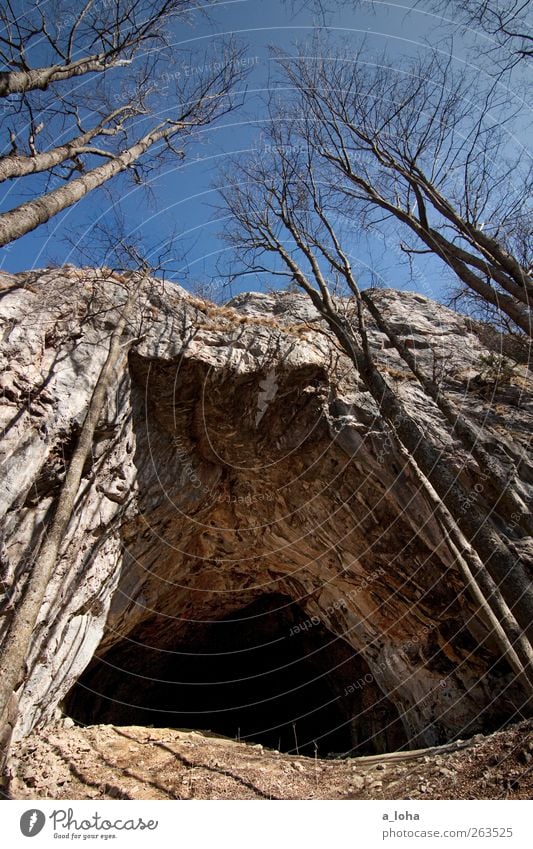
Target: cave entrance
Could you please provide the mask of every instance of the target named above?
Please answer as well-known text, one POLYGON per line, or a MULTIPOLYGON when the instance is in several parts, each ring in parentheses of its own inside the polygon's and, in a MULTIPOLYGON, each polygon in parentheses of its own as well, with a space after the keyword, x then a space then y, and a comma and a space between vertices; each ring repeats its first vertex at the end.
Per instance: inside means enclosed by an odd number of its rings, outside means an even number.
POLYGON ((343 640, 325 629, 317 618, 312 618, 285 595, 266 595, 221 620, 196 623, 177 644, 154 647, 156 640, 150 644, 150 623, 145 623, 101 657, 95 657, 66 699, 64 712, 83 724, 147 725, 208 731, 283 751, 305 755, 367 754, 401 747, 406 739, 395 708, 379 691, 363 658, 343 640), (363 680, 365 686, 353 687, 363 680))

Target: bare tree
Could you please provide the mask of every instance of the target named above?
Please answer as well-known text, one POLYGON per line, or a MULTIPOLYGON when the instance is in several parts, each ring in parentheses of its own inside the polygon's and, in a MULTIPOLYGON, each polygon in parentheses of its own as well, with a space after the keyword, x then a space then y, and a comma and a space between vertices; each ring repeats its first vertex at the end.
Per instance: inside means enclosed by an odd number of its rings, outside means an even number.
MULTIPOLYGON (((366 329, 365 308, 338 225, 338 210, 329 203, 336 198, 336 188, 318 186, 314 169, 315 153, 312 144, 304 148, 293 143, 290 126, 276 119, 270 129, 270 144, 256 155, 235 165, 236 171, 224 181, 232 187, 222 192, 231 220, 226 236, 235 249, 245 272, 256 273, 273 269, 285 275, 305 291, 354 365, 361 379, 378 406, 394 437, 405 452, 421 481, 427 480, 429 503, 436 503, 428 488, 437 494, 438 517, 464 561, 468 561, 469 581, 475 580, 478 594, 496 584, 513 618, 514 628, 507 634, 507 649, 518 636, 525 641, 521 659, 531 695, 533 684, 531 605, 533 601, 533 587, 524 567, 509 546, 506 538, 493 523, 491 513, 478 502, 472 502, 440 449, 422 429, 380 371, 371 351, 366 329), (335 283, 342 283, 355 300, 355 316, 348 311, 348 302, 334 297, 335 283)), ((490 606, 495 602, 492 593, 490 606)))
POLYGON ((523 332, 531 334, 531 307, 533 296, 532 260, 529 251, 532 229, 527 197, 533 181, 531 164, 505 150, 509 140, 502 117, 504 106, 492 88, 480 102, 472 98, 471 79, 453 74, 449 60, 445 63, 437 56, 398 67, 369 61, 363 45, 357 53, 318 43, 297 59, 282 57, 284 76, 295 95, 284 112, 293 116, 293 135, 304 145, 310 144, 315 154, 314 170, 321 182, 337 187, 338 209, 360 226, 394 228, 401 249, 410 257, 429 252, 441 260, 468 291, 511 319, 523 332))
POLYGON ((196 72, 186 77, 176 69, 170 44, 166 50, 168 22, 184 20, 196 4, 190 0, 89 0, 72 3, 59 1, 36 4, 19 13, 18 4, 9 1, 1 13, 0 54, 9 70, 0 75, 0 92, 7 100, 1 123, 11 139, 0 160, 0 180, 14 180, 38 178, 26 185, 33 197, 0 215, 0 246, 15 240, 43 224, 122 172, 132 176, 140 184, 144 173, 162 164, 166 157, 184 157, 186 141, 234 106, 232 92, 242 75, 239 50, 231 43, 222 44, 217 63, 203 58, 196 72), (34 67, 31 58, 44 55, 50 60, 46 66, 34 67), (74 77, 88 79, 74 83, 74 77))
POLYGON ((105 159, 105 163, 94 167, 76 179, 68 180, 55 189, 0 215, 0 246, 8 244, 45 223, 60 212, 74 204, 94 189, 100 187, 118 174, 134 167, 149 150, 160 142, 164 144, 158 153, 175 150, 171 144, 179 134, 184 136, 213 120, 229 107, 226 100, 234 80, 233 72, 227 67, 228 75, 224 74, 221 79, 210 80, 197 100, 185 105, 182 112, 174 119, 169 119, 159 122, 122 152, 90 149, 82 151, 105 159))

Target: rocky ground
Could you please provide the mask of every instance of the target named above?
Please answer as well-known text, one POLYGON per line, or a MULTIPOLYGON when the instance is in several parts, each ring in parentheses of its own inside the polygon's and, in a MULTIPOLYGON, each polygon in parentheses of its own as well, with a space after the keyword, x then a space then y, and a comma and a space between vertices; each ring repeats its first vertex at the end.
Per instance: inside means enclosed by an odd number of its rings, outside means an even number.
POLYGON ((14 747, 12 762, 11 797, 15 799, 402 799, 529 799, 533 794, 533 723, 530 719, 488 736, 481 735, 443 747, 354 759, 326 760, 287 755, 274 750, 194 731, 117 726, 65 727, 65 723, 52 725, 24 739, 14 747))

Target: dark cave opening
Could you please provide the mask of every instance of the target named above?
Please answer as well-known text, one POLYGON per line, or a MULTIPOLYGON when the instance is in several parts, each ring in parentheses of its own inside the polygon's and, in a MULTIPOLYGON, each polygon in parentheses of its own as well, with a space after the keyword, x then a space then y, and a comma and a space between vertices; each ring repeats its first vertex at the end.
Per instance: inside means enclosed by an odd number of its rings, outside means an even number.
POLYGON ((393 750, 405 745, 405 734, 395 706, 380 692, 363 658, 285 595, 265 595, 223 619, 190 625, 187 636, 172 644, 156 639, 157 617, 139 627, 101 657, 95 657, 65 700, 64 712, 81 724, 139 725, 203 730, 283 751, 305 755, 366 754, 393 750), (364 687, 354 687, 355 682, 365 680, 364 687))

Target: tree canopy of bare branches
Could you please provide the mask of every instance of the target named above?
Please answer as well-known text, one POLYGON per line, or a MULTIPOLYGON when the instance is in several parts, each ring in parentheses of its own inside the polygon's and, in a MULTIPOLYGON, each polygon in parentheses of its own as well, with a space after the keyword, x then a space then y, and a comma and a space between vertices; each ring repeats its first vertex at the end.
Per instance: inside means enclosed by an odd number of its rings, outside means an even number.
POLYGON ((0 245, 6 245, 38 227, 120 173, 130 174, 140 184, 145 173, 160 165, 167 156, 184 156, 186 140, 234 106, 232 93, 242 74, 238 51, 232 43, 222 45, 218 63, 205 59, 187 79, 176 68, 176 57, 171 44, 172 27, 184 25, 197 4, 191 0, 59 0, 31 5, 8 0, 0 13, 0 57, 6 69, 0 75, 0 98, 5 103, 0 125, 9 140, 0 159, 0 182, 27 180, 32 198, 0 214, 0 245))
POLYGON ((395 225, 400 248, 410 257, 430 252, 448 266, 464 290, 509 318, 520 330, 530 334, 533 289, 529 198, 533 173, 530 162, 510 145, 511 131, 501 117, 505 105, 494 87, 474 99, 469 77, 453 73, 451 63, 433 55, 429 61, 421 59, 393 66, 384 61, 370 61, 363 47, 357 51, 318 43, 297 58, 280 57, 291 101, 281 109, 292 116, 291 143, 312 149, 313 171, 320 184, 334 187, 336 209, 359 226, 395 225))
POLYGON ((0 59, 6 69, 0 73, 0 97, 48 88, 53 83, 130 64, 139 51, 159 46, 165 37, 165 26, 173 16, 185 14, 197 5, 186 0, 96 0, 68 3, 57 0, 29 4, 6 0, 0 12, 0 59), (34 60, 34 55, 42 59, 38 65, 34 60))

